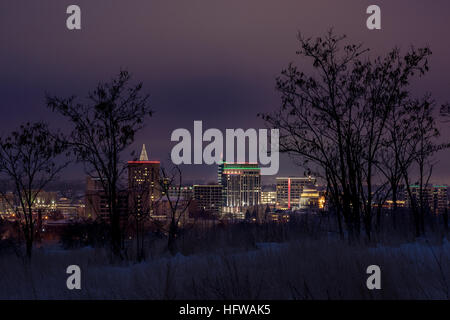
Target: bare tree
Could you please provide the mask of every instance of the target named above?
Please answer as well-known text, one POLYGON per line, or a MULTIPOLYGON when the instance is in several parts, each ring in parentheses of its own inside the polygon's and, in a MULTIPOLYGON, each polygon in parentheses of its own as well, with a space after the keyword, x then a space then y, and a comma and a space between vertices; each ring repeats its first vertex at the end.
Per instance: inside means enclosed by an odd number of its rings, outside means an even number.
POLYGON ((271 127, 280 128, 280 149, 294 157, 303 161, 302 165, 327 181, 329 198, 336 215, 342 233, 342 217, 351 237, 359 237, 362 222, 368 239, 372 232, 372 207, 374 199, 380 197, 376 194, 383 190, 384 186, 374 190, 374 179, 379 176, 378 165, 389 117, 395 105, 400 105, 409 94, 408 87, 410 79, 415 74, 422 74, 428 70, 427 59, 430 53, 429 48, 413 49, 402 57, 396 48, 384 56, 371 59, 362 45, 345 43, 346 36, 335 36, 331 30, 325 37, 313 40, 299 35, 300 50, 296 54, 311 60, 314 71, 310 77, 291 63, 277 80, 277 89, 281 95, 282 103, 280 109, 272 113, 261 115, 271 127))
POLYGON ((177 239, 180 233, 180 222, 182 218, 186 218, 188 211, 193 199, 191 195, 184 192, 183 187, 182 170, 177 166, 175 166, 169 170, 162 167, 160 176, 159 185, 161 197, 156 206, 168 206, 168 227, 164 230, 168 237, 168 250, 173 255, 178 252, 177 239))
POLYGON ((134 140, 136 132, 143 128, 145 119, 153 114, 148 104, 149 96, 141 93, 142 82, 134 86, 130 84, 131 75, 126 71, 121 71, 117 78, 107 83, 100 83, 94 91, 88 94, 88 98, 85 104, 76 103, 74 96, 67 98, 47 97, 47 103, 50 108, 67 118, 73 126, 69 142, 78 160, 86 164, 87 173, 99 178, 106 194, 108 203, 112 242, 112 250, 115 255, 120 256, 122 240, 121 223, 121 218, 118 206, 120 179, 127 166, 121 160, 121 154, 134 140))
POLYGON ((21 227, 25 240, 27 257, 31 258, 36 231, 35 227, 36 219, 33 214, 33 209, 36 198, 39 194, 55 177, 68 163, 63 161, 58 161, 57 157, 64 153, 68 147, 59 134, 52 134, 49 130, 47 125, 43 123, 28 123, 21 126, 18 130, 13 132, 8 136, 0 139, 0 171, 5 177, 11 181, 13 193, 12 198, 2 192, 1 196, 6 203, 14 210, 21 227))
POLYGON ((389 192, 386 193, 386 196, 391 196, 393 202, 392 221, 394 229, 396 228, 396 219, 398 208, 399 195, 404 176, 403 171, 408 172, 414 158, 414 154, 409 151, 408 144, 413 131, 409 129, 410 116, 403 104, 397 104, 391 109, 391 113, 388 119, 386 130, 386 134, 383 139, 380 155, 377 167, 386 180, 389 186, 389 192))
POLYGON ((129 188, 129 204, 128 208, 129 214, 129 223, 136 242, 136 258, 138 262, 145 260, 145 251, 144 249, 146 225, 151 221, 154 207, 154 204, 151 199, 151 187, 147 180, 146 183, 136 183, 129 188))
POLYGON ((428 94, 421 99, 415 99, 410 101, 405 107, 408 114, 408 129, 411 133, 407 142, 407 152, 411 159, 411 164, 408 168, 408 162, 401 162, 401 167, 415 223, 415 232, 417 237, 425 233, 425 214, 428 209, 428 201, 425 197, 427 188, 431 177, 434 165, 433 158, 436 152, 447 147, 446 144, 439 144, 436 140, 440 135, 434 117, 435 103, 428 94), (417 180, 413 182, 418 185, 418 198, 412 193, 411 186, 411 167, 414 166, 418 171, 417 180))

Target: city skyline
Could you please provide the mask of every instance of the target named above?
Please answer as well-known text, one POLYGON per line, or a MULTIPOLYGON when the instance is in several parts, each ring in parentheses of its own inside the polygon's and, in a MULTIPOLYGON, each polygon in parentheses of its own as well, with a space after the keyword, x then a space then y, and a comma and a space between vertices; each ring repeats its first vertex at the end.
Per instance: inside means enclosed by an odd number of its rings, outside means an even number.
MULTIPOLYGON (((162 311, 166 318, 200 317, 217 318, 257 316, 280 318, 280 310, 298 317, 298 300, 450 300, 450 96, 450 45, 448 39, 450 0, 403 0, 374 2, 367 0, 226 0, 75 0, 1 0, 0 5, 0 108, 0 282, 0 300, 99 300, 147 300, 146 310, 162 311)), ((339 311, 333 306, 323 310, 339 311)))

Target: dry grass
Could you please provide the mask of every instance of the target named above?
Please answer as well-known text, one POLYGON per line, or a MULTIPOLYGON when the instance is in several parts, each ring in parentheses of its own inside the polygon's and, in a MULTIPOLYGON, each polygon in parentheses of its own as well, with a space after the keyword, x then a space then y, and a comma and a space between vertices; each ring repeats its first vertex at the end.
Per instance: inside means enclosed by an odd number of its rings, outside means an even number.
POLYGON ((108 250, 100 248, 86 248, 67 251, 56 248, 36 249, 31 265, 24 264, 21 259, 11 253, 0 256, 0 299, 449 299, 450 263, 450 243, 446 241, 432 246, 425 241, 395 246, 370 247, 363 245, 349 245, 343 241, 324 237, 320 239, 291 240, 281 243, 258 243, 254 249, 227 249, 192 254, 188 256, 178 255, 174 257, 159 255, 139 264, 124 262, 111 264, 108 250), (372 264, 380 265, 382 273, 382 290, 370 291, 366 288, 366 267, 372 264), (82 289, 71 291, 66 288, 66 267, 72 264, 78 264, 82 270, 82 289))

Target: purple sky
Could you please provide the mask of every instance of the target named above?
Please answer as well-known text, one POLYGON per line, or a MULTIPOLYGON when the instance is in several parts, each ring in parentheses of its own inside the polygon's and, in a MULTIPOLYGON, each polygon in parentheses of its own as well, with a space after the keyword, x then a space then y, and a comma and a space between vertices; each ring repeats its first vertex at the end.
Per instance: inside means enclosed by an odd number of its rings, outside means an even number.
MULTIPOLYGON (((0 133, 5 133, 26 121, 45 120, 57 126, 60 122, 44 107, 44 92, 64 96, 75 94, 82 97, 100 81, 108 80, 122 68, 130 70, 136 80, 144 82, 144 89, 151 94, 155 115, 137 137, 135 148, 140 150, 140 144, 146 143, 150 158, 167 160, 171 149, 170 134, 175 128, 186 128, 193 131, 193 120, 203 120, 204 128, 263 128, 263 123, 255 116, 258 112, 271 110, 279 105, 279 98, 274 90, 275 78, 290 61, 299 61, 295 56, 297 30, 308 36, 320 36, 332 26, 338 34, 344 33, 356 42, 362 41, 376 53, 382 53, 395 46, 406 49, 412 44, 416 46, 430 45, 433 52, 430 74, 412 87, 418 95, 430 91, 439 103, 449 99, 450 77, 450 45, 448 41, 450 0, 398 0, 394 1, 332 0, 303 1, 299 0, 157 0, 131 0, 127 1, 103 0, 38 0, 2 0, 0 4, 0 102, 2 113, 0 120, 0 133), (378 4, 382 11, 382 31, 370 31, 365 27, 366 9, 369 4, 378 4), (66 7, 71 4, 78 4, 82 11, 82 31, 70 31, 66 29, 66 7)), ((439 162, 435 170, 434 181, 438 183, 450 183, 450 152, 443 152, 437 158, 439 162)), ((216 166, 191 166, 185 168, 187 179, 202 178, 208 180, 216 179, 216 166)), ((283 158, 280 175, 303 174, 303 169, 294 167, 289 160, 283 158)), ((81 170, 73 165, 66 173, 71 177, 83 177, 81 170)), ((445 127, 442 132, 446 138, 450 131, 445 127)))

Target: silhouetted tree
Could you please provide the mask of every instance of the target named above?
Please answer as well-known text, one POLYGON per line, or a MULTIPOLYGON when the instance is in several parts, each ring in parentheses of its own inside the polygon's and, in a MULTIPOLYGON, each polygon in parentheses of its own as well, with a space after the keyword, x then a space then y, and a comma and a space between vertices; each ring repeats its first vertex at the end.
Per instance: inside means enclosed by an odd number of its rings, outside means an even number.
POLYGON ((412 49, 402 57, 396 48, 384 56, 373 59, 368 56, 368 49, 364 49, 361 44, 345 44, 345 36, 335 36, 331 30, 325 37, 320 37, 315 40, 299 36, 300 48, 297 54, 311 60, 314 72, 309 76, 291 63, 277 80, 277 89, 281 95, 282 103, 279 110, 261 116, 269 126, 280 129, 280 151, 285 152, 302 161, 301 164, 327 181, 329 198, 340 225, 343 217, 351 238, 359 236, 362 224, 369 240, 372 229, 372 206, 374 197, 379 198, 377 193, 383 190, 384 186, 374 190, 374 179, 379 176, 378 164, 388 125, 388 120, 395 106, 402 106, 409 96, 408 84, 411 78, 416 74, 423 74, 428 70, 427 58, 431 53, 428 48, 412 49))
POLYGON ((84 103, 77 103, 74 96, 67 98, 47 97, 47 103, 50 108, 67 118, 74 125, 70 137, 69 142, 78 160, 86 164, 88 174, 99 178, 106 194, 108 203, 112 242, 112 250, 115 255, 120 256, 122 239, 121 224, 121 218, 118 205, 120 177, 126 168, 120 157, 122 153, 134 140, 136 132, 143 128, 145 119, 153 114, 148 104, 149 96, 141 93, 142 83, 132 86, 130 82, 131 76, 127 71, 121 71, 117 78, 107 83, 100 83, 94 91, 88 94, 88 100, 84 103))
POLYGON ((151 199, 151 187, 149 181, 138 181, 140 182, 133 181, 133 183, 129 189, 129 205, 128 209, 129 213, 129 223, 136 241, 136 258, 138 262, 145 260, 144 242, 145 238, 145 226, 151 219, 151 214, 153 213, 154 205, 153 201, 151 199))
MULTIPOLYGON (((442 105, 440 109, 440 114, 445 122, 448 123, 450 123, 450 103, 446 103, 442 105)), ((447 205, 444 211, 443 218, 445 231, 448 232, 449 228, 448 207, 448 205, 447 205)), ((446 146, 447 148, 450 147, 450 143, 447 142, 446 146)))
POLYGON ((168 227, 164 230, 168 237, 168 250, 173 255, 178 252, 177 239, 180 233, 180 223, 181 219, 187 217, 188 211, 193 199, 191 195, 183 191, 183 186, 182 171, 178 166, 174 166, 169 171, 161 166, 160 174, 159 187, 161 197, 158 204, 163 206, 168 205, 168 227))
POLYGON ((408 141, 408 152, 413 158, 413 163, 418 171, 417 180, 413 182, 418 185, 418 198, 411 193, 411 178, 406 169, 403 170, 406 188, 409 197, 415 223, 416 237, 425 233, 425 213, 429 208, 428 200, 424 197, 431 177, 434 164, 432 159, 435 153, 445 147, 445 145, 436 143, 436 138, 439 137, 440 133, 436 126, 434 117, 435 103, 431 99, 429 95, 423 98, 411 101, 407 106, 407 112, 410 114, 408 130, 411 130, 413 133, 408 141))
POLYGON ((67 150, 67 145, 59 134, 55 134, 50 132, 47 125, 43 123, 26 124, 21 125, 19 129, 13 132, 9 136, 0 138, 0 172, 10 180, 13 193, 12 198, 2 193, 1 195, 14 211, 19 222, 25 239, 27 257, 31 259, 32 253, 32 249, 36 231, 35 228, 36 220, 33 214, 33 209, 35 202, 37 196, 55 177, 67 164, 68 162, 60 161, 56 158, 67 150))
POLYGON ((387 196, 391 195, 393 203, 392 219, 394 230, 396 227, 396 219, 398 208, 399 195, 401 187, 404 182, 404 171, 408 172, 412 164, 414 158, 414 154, 410 152, 408 145, 409 140, 414 133, 413 130, 409 130, 410 120, 410 115, 405 107, 405 101, 399 101, 393 107, 387 120, 386 133, 383 139, 382 143, 379 161, 377 167, 386 180, 390 190, 385 194, 387 196))

